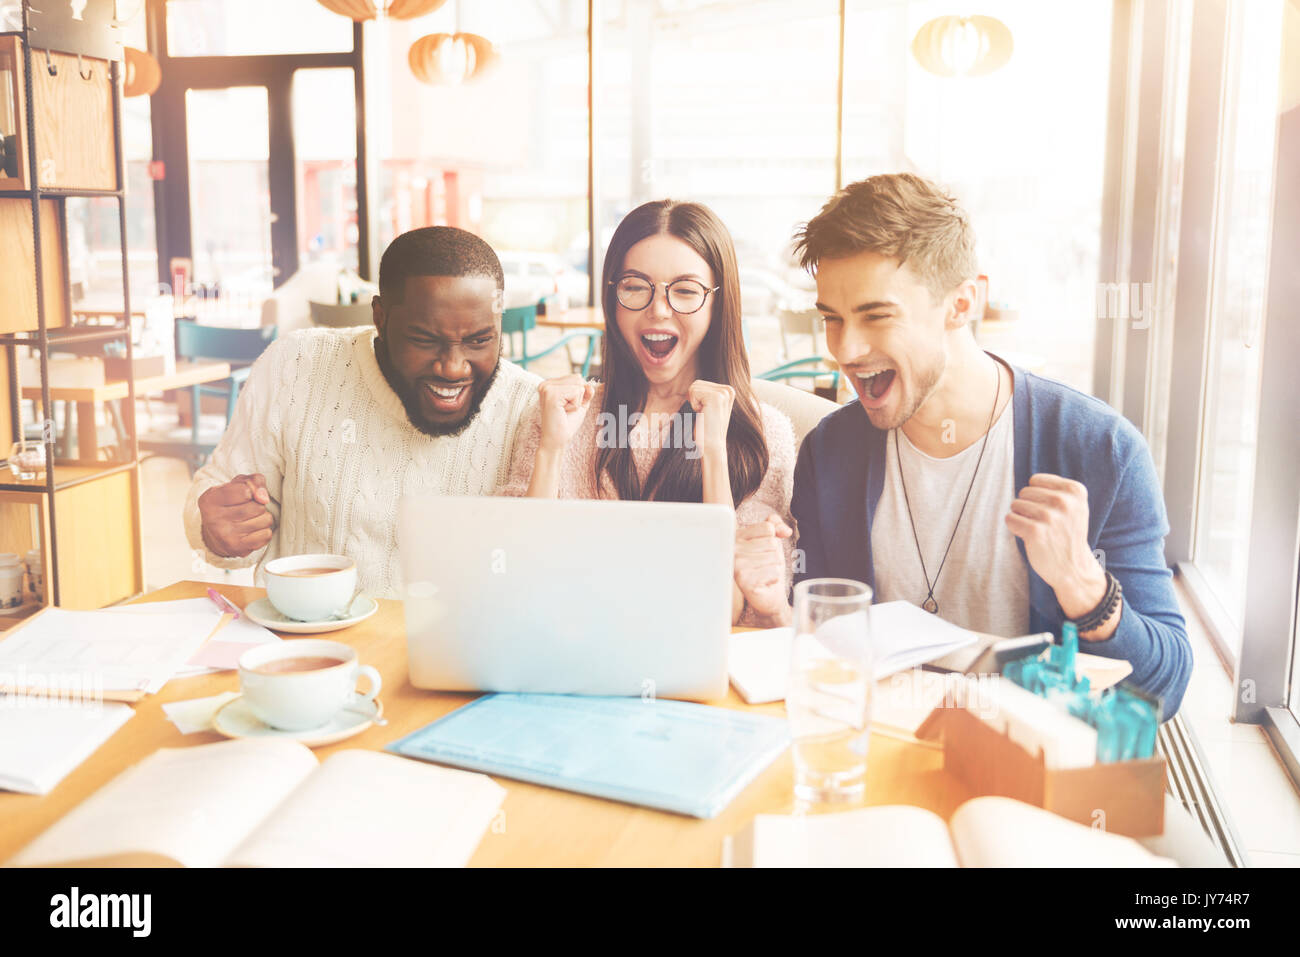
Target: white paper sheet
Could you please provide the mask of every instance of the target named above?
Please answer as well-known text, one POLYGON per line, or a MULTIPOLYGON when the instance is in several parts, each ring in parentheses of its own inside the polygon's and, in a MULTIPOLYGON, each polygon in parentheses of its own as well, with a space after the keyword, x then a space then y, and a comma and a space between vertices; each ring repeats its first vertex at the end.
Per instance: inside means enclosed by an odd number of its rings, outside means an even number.
POLYGON ((876 663, 875 672, 877 679, 929 662, 978 640, 978 634, 953 624, 906 601, 892 601, 872 605, 870 613, 872 647, 876 663))
MULTIPOLYGON (((198 614, 221 613, 208 597, 157 602, 149 602, 118 606, 105 610, 117 613, 140 614, 159 614, 192 613, 198 614)), ((211 640, 218 642, 252 646, 281 640, 279 636, 242 615, 230 622, 211 640)), ((230 668, 209 667, 190 659, 175 672, 174 677, 186 677, 219 672, 230 668)))
POLYGON ((231 691, 212 696, 163 704, 162 709, 167 718, 177 727, 181 734, 189 734, 211 730, 217 712, 228 702, 239 696, 238 692, 231 691))
POLYGON ((17 695, 0 695, 0 789, 35 794, 47 794, 69 773, 77 767, 133 715, 133 710, 126 704, 17 695))
POLYGON ((74 611, 50 607, 0 640, 0 688, 31 689, 41 682, 52 685, 66 679, 94 680, 104 692, 119 691, 157 692, 197 651, 219 623, 222 614, 211 603, 208 610, 135 614, 124 611, 74 611))

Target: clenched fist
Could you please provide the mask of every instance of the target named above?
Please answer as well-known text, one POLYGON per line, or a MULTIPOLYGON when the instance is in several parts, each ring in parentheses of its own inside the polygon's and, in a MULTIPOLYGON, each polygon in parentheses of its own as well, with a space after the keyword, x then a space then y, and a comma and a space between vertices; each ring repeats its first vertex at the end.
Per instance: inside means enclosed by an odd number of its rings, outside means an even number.
POLYGON ((696 379, 689 388, 688 399, 697 415, 695 429, 695 441, 703 453, 709 454, 726 453, 726 440, 735 394, 732 386, 696 379))
POLYGON ((765 521, 737 528, 734 557, 734 576, 736 585, 749 607, 759 614, 767 616, 783 614, 788 605, 786 593, 786 560, 782 541, 792 536, 792 529, 773 511, 765 521))
POLYGON ((1027 488, 1021 489, 1004 520, 1009 530, 1022 540, 1030 567, 1054 590, 1064 613, 1071 618, 1085 615, 1100 603, 1106 592, 1107 579, 1088 542, 1089 512, 1087 488, 1077 481, 1046 473, 1031 475, 1027 488))
POLYGON ((270 497, 264 476, 260 474, 237 475, 226 484, 208 489, 198 499, 204 541, 209 550, 222 557, 231 558, 244 557, 268 544, 273 536, 275 520, 268 508, 270 497))
POLYGON ((575 373, 543 381, 539 387, 539 406, 541 429, 540 449, 552 452, 562 451, 580 427, 595 392, 595 386, 575 373))

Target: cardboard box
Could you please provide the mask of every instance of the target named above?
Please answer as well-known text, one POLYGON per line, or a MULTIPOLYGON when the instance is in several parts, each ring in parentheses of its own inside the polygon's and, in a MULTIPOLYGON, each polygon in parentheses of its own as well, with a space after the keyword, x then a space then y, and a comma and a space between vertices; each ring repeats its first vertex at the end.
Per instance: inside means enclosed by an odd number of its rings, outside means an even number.
POLYGON ((1001 795, 1041 807, 1073 821, 1131 837, 1159 836, 1164 830, 1166 763, 1163 757, 1099 764, 1086 768, 1048 769, 1041 754, 1031 755, 1022 747, 964 708, 936 708, 917 731, 918 738, 943 741, 945 770, 954 773, 972 789, 974 796, 1001 795))

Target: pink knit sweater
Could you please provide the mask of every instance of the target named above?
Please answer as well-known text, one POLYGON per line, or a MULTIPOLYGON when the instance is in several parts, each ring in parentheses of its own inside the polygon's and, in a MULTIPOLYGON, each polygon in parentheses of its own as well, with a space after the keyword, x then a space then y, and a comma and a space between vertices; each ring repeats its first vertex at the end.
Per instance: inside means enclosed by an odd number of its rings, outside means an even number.
MULTIPOLYGON (((769 466, 758 489, 736 508, 737 527, 756 524, 775 511, 792 530, 795 526, 789 511, 796 454, 793 427, 788 417, 770 405, 759 403, 769 457, 769 466)), ((597 490, 594 472, 597 451, 598 419, 602 406, 602 386, 597 384, 595 393, 582 423, 565 450, 560 475, 559 498, 617 498, 617 493, 607 475, 602 477, 601 489, 597 490)), ((522 497, 526 496, 541 436, 539 407, 534 404, 517 433, 508 481, 499 494, 522 497)), ((655 462, 660 447, 651 436, 649 419, 643 418, 627 436, 640 479, 644 482, 655 462)), ((746 605, 738 624, 757 627, 768 627, 778 623, 754 612, 746 605)), ((791 536, 783 541, 785 556, 785 580, 788 588, 795 538, 791 536)), ((662 444, 672 442, 673 423, 663 423, 662 444)))

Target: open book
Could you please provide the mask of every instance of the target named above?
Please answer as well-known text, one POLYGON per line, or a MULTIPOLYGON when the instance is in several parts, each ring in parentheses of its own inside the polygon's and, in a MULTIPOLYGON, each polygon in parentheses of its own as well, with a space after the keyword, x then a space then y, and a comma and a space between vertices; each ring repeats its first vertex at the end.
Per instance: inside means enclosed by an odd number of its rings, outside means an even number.
POLYGON ((340 751, 319 764, 312 751, 295 741, 239 739, 206 745, 160 750, 118 776, 43 833, 7 864, 11 866, 269 866, 273 867, 464 866, 492 822, 506 791, 485 775, 436 767, 365 749, 340 751))
MULTIPOLYGON (((975 644, 980 636, 922 610, 908 602, 899 600, 871 605, 870 622, 875 678, 881 679, 975 644)), ((730 638, 728 663, 730 680, 744 700, 751 705, 784 700, 792 653, 793 629, 786 627, 734 634, 730 638)))
POLYGON ((954 813, 949 824, 931 811, 911 806, 885 806, 810 816, 758 815, 749 827, 724 842, 723 865, 738 867, 1135 867, 1176 866, 1174 862, 1150 853, 1134 840, 1078 824, 1037 807, 1004 797, 986 796, 965 801, 954 813))

